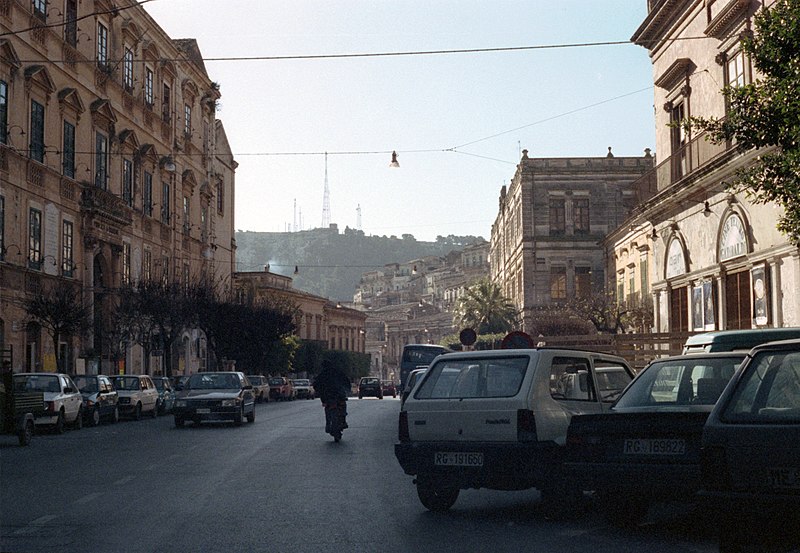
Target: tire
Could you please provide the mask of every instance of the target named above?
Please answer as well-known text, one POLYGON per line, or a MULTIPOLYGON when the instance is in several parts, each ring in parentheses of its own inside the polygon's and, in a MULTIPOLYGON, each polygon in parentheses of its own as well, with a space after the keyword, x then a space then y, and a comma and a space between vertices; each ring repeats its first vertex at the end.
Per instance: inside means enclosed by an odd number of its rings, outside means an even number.
POLYGON ((426 479, 417 479, 417 491, 420 502, 429 510, 435 512, 444 512, 450 509, 456 501, 460 491, 457 487, 451 486, 443 486, 426 479))
POLYGON ((159 403, 161 402, 157 402, 153 409, 151 413, 151 417, 155 419, 158 416, 160 408, 159 403))
POLYGON ((78 412, 76 419, 73 421, 72 428, 75 430, 81 430, 83 426, 83 411, 81 407, 78 412))
POLYGON ((363 399, 363 397, 360 393, 358 396, 358 399, 363 399))
POLYGON ((183 428, 185 424, 185 421, 183 417, 175 416, 174 419, 174 423, 176 428, 183 428))
POLYGON ((23 425, 22 429, 18 433, 19 446, 27 446, 31 443, 34 432, 34 424, 33 420, 26 420, 23 425))
POLYGON ((118 406, 115 406, 111 418, 111 422, 114 423, 118 423, 120 418, 118 406))
POLYGON ((133 419, 137 421, 141 420, 142 410, 142 408, 141 403, 137 403, 137 404, 134 410, 133 419))
POLYGON ((89 426, 95 427, 99 425, 101 421, 100 412, 98 407, 95 407, 92 411, 89 418, 89 426))
POLYGON ((59 411, 59 412, 55 426, 55 433, 59 434, 63 434, 65 427, 65 419, 63 411, 59 411))
POLYGON ((255 421, 255 406, 251 412, 247 414, 246 418, 248 423, 254 423, 255 421))
POLYGON ((240 426, 243 424, 244 414, 244 407, 242 406, 239 412, 234 415, 234 423, 236 426, 240 426))

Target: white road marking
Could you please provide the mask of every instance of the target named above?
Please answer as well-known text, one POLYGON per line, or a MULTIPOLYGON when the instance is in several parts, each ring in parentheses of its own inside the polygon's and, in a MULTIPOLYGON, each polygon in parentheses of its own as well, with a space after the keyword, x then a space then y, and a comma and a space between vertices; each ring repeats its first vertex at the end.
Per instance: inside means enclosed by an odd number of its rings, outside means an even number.
POLYGON ((84 504, 89 503, 102 496, 102 492, 96 492, 87 495, 75 501, 74 503, 79 504, 84 504))
POLYGON ((38 531, 45 525, 52 520, 59 517, 57 515, 45 515, 31 522, 26 526, 14 532, 14 534, 29 534, 38 531))

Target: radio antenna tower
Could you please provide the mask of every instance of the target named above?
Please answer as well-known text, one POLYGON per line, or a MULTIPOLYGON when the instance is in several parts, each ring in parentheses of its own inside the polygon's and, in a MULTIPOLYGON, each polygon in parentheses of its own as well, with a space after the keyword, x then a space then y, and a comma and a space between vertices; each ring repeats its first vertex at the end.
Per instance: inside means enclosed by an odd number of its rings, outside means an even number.
POLYGON ((327 153, 325 151, 325 163, 324 186, 322 217, 322 228, 329 228, 331 223, 330 200, 330 196, 328 180, 327 153))
POLYGON ((357 230, 362 230, 362 223, 361 208, 359 203, 357 206, 357 230))

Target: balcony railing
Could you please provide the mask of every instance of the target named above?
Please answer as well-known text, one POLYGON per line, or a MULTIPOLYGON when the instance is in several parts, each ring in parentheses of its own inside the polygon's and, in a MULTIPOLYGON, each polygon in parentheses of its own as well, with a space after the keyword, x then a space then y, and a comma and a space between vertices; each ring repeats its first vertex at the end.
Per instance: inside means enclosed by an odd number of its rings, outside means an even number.
POLYGON ((723 155, 734 147, 731 143, 724 143, 716 144, 706 139, 707 133, 701 133, 687 144, 676 151, 669 157, 656 166, 656 175, 658 190, 662 191, 723 155))
POLYGON ((128 225, 132 224, 132 209, 128 207, 123 199, 106 190, 95 187, 87 187, 82 191, 81 200, 81 207, 82 211, 109 219, 121 225, 128 225))

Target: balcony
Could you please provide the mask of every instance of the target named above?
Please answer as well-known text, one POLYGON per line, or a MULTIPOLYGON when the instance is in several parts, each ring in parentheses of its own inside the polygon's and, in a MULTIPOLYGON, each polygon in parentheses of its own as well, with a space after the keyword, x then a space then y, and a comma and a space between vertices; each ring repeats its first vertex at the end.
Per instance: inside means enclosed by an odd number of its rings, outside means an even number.
POLYGON ((94 218, 103 219, 108 222, 113 222, 120 226, 127 226, 132 224, 132 209, 127 205, 123 199, 106 190, 99 188, 90 186, 83 189, 81 197, 81 208, 82 212, 89 215, 94 218))
POLYGON ((701 133, 687 144, 676 151, 672 155, 656 166, 656 177, 657 187, 659 191, 666 189, 680 181, 691 176, 699 170, 705 168, 729 152, 735 149, 735 145, 728 143, 715 144, 710 141, 706 140, 707 133, 701 133))

